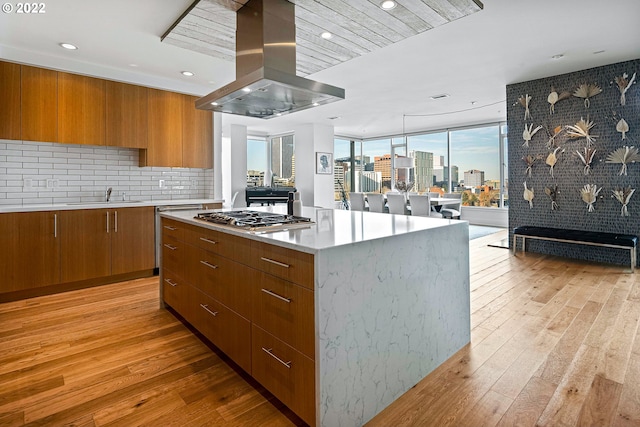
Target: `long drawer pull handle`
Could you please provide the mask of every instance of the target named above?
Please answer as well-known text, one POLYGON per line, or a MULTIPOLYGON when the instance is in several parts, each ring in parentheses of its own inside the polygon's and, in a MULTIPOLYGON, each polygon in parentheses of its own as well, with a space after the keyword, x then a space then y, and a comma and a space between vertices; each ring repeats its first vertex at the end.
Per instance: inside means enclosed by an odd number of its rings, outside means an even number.
POLYGON ((273 260, 268 258, 262 257, 261 256, 261 260, 271 263, 275 264, 282 267, 289 268, 290 266, 290 265, 273 260))
POLYGON ((200 240, 204 241, 208 243, 215 244, 217 244, 217 242, 203 237, 200 237, 200 240))
POLYGON ((169 284, 169 285, 173 287, 177 286, 177 283, 172 282, 170 279, 165 279, 165 282, 169 284))
POLYGON ((177 247, 172 246, 168 244, 164 244, 164 246, 171 250, 172 250, 172 251, 177 249, 177 247))
POLYGON ((216 265, 210 264, 209 262, 202 260, 201 259, 200 263, 208 267, 213 269, 217 269, 219 267, 216 265))
POLYGON ((57 238, 57 231, 58 225, 57 214, 54 214, 54 238, 57 238))
POLYGON ((170 230, 170 231, 174 231, 178 229, 177 228, 165 225, 164 228, 170 230))
POLYGON ((215 312, 214 312, 209 309, 207 304, 200 304, 201 307, 213 316, 216 317, 218 313, 217 311, 215 312))
POLYGON ((287 303, 291 303, 291 299, 286 298, 271 291, 264 288, 262 288, 261 291, 271 296, 283 301, 287 303))
POLYGON ((287 362, 285 362, 274 354, 273 355, 272 350, 271 348, 267 349, 263 347, 262 346, 262 350, 268 354, 290 370, 292 362, 291 361, 287 362))

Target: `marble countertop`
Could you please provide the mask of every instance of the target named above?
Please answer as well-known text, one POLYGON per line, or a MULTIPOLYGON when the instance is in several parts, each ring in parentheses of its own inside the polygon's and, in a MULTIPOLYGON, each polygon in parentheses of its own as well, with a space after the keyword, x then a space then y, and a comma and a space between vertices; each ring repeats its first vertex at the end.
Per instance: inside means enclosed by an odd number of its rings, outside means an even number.
MULTIPOLYGON (((348 245, 410 233, 421 232, 444 227, 465 227, 468 234, 468 222, 466 221, 377 213, 303 207, 302 216, 310 218, 315 222, 307 228, 293 228, 288 230, 261 232, 247 232, 230 226, 218 225, 194 219, 195 215, 202 211, 188 211, 166 212, 161 216, 252 239, 313 254, 320 250, 340 246, 348 245)), ((286 205, 264 207, 252 207, 248 210, 286 213, 286 205)))
POLYGON ((19 205, 12 205, 0 206, 0 213, 21 212, 34 212, 41 211, 91 209, 138 207, 153 206, 173 206, 189 204, 205 204, 222 203, 224 200, 206 199, 175 199, 173 200, 135 200, 103 202, 78 202, 47 204, 19 205))

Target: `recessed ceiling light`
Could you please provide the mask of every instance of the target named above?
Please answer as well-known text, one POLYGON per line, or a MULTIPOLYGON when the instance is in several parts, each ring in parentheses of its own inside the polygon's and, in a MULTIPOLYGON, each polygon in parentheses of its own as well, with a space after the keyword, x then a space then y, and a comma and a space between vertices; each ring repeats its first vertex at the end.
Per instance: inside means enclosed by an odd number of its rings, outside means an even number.
POLYGON ((129 64, 130 67, 138 67, 138 65, 134 63, 129 64))
POLYGON ((276 116, 282 116, 282 113, 278 112, 280 113, 276 113, 276 116))
POLYGON ((447 94, 438 94, 440 95, 435 95, 430 97, 430 99, 435 100, 440 99, 447 98, 451 95, 447 94))
POLYGON ((390 10, 396 7, 396 3, 395 1, 387 0, 385 1, 383 1, 380 5, 381 8, 385 10, 390 10))
POLYGON ((182 71, 181 74, 185 76, 189 76, 188 77, 194 76, 194 73, 189 71, 182 71))
POLYGON ((563 58, 564 55, 562 54, 556 54, 551 57, 552 59, 557 60, 563 58))
POLYGON ((251 89, 248 87, 246 87, 242 89, 243 91, 247 93, 251 92, 251 89))
POLYGON ((315 106, 319 106, 319 103, 315 102, 311 105, 315 106))
POLYGON ((321 37, 324 39, 331 39, 333 35, 329 32, 328 32, 324 31, 326 32, 321 33, 321 37))
POLYGON ((211 105, 213 106, 217 106, 220 105, 216 102, 211 102, 211 105))
POLYGON ((66 49, 71 50, 77 50, 78 48, 78 47, 72 44, 68 43, 60 43, 60 46, 66 49))

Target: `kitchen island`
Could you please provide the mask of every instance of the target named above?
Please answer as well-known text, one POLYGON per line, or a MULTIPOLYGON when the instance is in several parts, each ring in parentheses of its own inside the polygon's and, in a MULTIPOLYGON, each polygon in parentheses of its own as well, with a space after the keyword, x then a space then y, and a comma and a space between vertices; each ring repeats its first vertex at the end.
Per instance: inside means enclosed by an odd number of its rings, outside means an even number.
MULTIPOLYGON (((330 426, 359 426, 364 424, 470 341, 468 222, 408 216, 311 208, 304 207, 302 215, 315 221, 311 226, 264 233, 239 230, 229 226, 211 224, 194 218, 195 210, 163 214, 168 229, 176 230, 185 225, 184 237, 196 230, 215 233, 215 237, 193 238, 194 245, 207 241, 220 248, 219 237, 233 239, 236 251, 225 254, 235 258, 234 277, 243 272, 241 281, 233 282, 244 289, 244 301, 251 309, 234 308, 238 298, 229 303, 239 329, 253 342, 247 345, 240 343, 242 332, 234 333, 233 341, 223 340, 219 347, 295 412, 311 425, 330 426), (296 383, 287 381, 297 366, 307 366, 312 374, 299 376, 296 383), (303 276, 295 276, 297 262, 310 265, 309 283, 303 276), (281 347, 257 343, 263 336, 281 342, 272 335, 283 334, 281 347), (313 308, 305 311, 293 308, 296 302, 307 300, 313 308), (291 329, 309 322, 305 336, 291 329), (272 367, 261 365, 262 356, 274 362, 272 367), (285 328, 283 321, 295 318, 311 321, 295 321, 285 328), (309 400, 296 407, 295 396, 309 400), (289 349, 295 357, 281 355, 289 349), (278 373, 271 373, 270 369, 283 369, 278 373), (266 297, 266 307, 259 306, 266 297)), ((169 268, 179 269, 180 263, 171 261, 172 251, 189 252, 190 243, 177 250, 181 242, 167 234, 169 268)), ((218 309, 208 303, 200 303, 200 307, 213 315, 210 321, 220 320, 227 307, 223 300, 218 309)), ((217 274, 224 270, 226 258, 217 254, 217 261, 198 261, 217 274)), ((176 287, 175 279, 165 277, 171 271, 162 268, 163 297, 168 284, 176 287)), ((186 281, 200 282, 205 280, 188 268, 182 273, 192 277, 186 281)), ((285 212, 285 207, 267 207, 252 210, 285 212)), ((208 298, 202 290, 193 292, 208 298)), ((207 329, 209 321, 200 324, 207 329)))

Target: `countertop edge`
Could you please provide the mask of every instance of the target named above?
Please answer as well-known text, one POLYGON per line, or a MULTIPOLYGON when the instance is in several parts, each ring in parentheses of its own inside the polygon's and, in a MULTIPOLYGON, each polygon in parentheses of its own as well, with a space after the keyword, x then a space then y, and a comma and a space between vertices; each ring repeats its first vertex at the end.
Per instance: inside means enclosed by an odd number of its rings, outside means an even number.
MULTIPOLYGON (((187 211, 176 213, 167 212, 159 214, 162 217, 205 228, 261 242, 316 255, 321 251, 330 250, 334 248, 359 245, 378 240, 386 239, 408 234, 426 232, 438 228, 454 226, 463 226, 469 222, 462 220, 447 220, 421 217, 420 220, 426 220, 431 222, 431 226, 401 233, 360 239, 355 241, 335 243, 331 245, 325 245, 313 247, 299 242, 283 240, 271 237, 276 237, 282 233, 289 233, 294 235, 308 231, 310 228, 318 226, 315 223, 308 228, 304 228, 267 232, 249 232, 215 224, 195 219, 194 215, 200 211, 187 211)), ((316 209, 306 207, 303 209, 316 209)), ((372 215, 380 215, 373 212, 372 215)), ((390 216, 390 214, 380 214, 390 216)))
POLYGON ((93 209, 119 208, 159 206, 172 206, 192 204, 206 204, 223 203, 225 200, 209 199, 177 199, 175 200, 159 200, 121 201, 115 201, 107 203, 95 202, 77 202, 35 205, 14 205, 0 206, 0 213, 11 213, 49 211, 76 210, 93 209))

